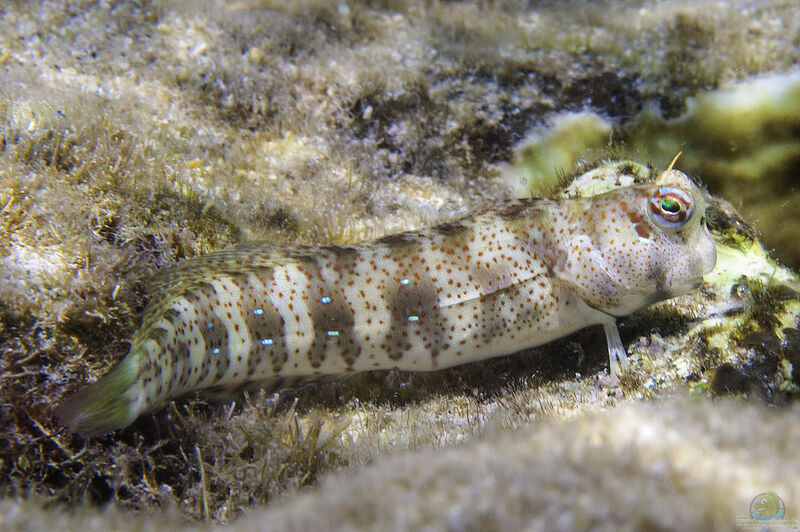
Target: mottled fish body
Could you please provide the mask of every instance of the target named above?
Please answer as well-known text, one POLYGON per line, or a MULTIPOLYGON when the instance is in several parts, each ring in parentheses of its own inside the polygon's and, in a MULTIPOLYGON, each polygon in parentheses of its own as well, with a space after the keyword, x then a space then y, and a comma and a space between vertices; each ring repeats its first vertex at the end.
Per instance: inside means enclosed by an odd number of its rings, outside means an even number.
POLYGON ((621 188, 598 196, 565 200, 526 199, 496 202, 454 222, 342 247, 320 247, 253 244, 188 260, 164 274, 153 286, 154 295, 126 358, 111 373, 67 400, 57 414, 73 430, 92 436, 129 425, 137 417, 189 392, 242 389, 259 383, 278 388, 371 369, 432 370, 507 354, 550 341, 590 325, 603 324, 607 334, 612 378, 626 358, 615 324, 615 318, 697 287, 716 261, 715 244, 704 225, 704 203, 700 192, 683 173, 669 169, 653 183, 621 188))

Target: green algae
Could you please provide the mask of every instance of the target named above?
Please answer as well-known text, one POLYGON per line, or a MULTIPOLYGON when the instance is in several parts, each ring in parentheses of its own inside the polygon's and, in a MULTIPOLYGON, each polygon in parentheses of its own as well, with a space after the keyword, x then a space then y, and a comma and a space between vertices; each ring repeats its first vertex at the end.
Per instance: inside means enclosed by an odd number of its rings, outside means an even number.
POLYGON ((800 227, 790 208, 798 200, 793 181, 796 162, 800 156, 800 137, 797 133, 800 122, 800 77, 796 72, 759 78, 726 86, 712 91, 703 91, 687 99, 685 112, 667 119, 653 102, 627 123, 607 124, 599 115, 585 112, 563 116, 539 133, 520 145, 516 152, 516 163, 506 174, 506 181, 521 194, 539 194, 553 184, 553 170, 568 171, 579 162, 596 158, 602 151, 604 136, 613 139, 612 153, 664 165, 681 151, 680 166, 686 171, 700 176, 713 192, 740 205, 743 217, 756 221, 766 246, 775 249, 777 257, 795 268, 800 262, 796 236, 800 227))
POLYGON ((687 169, 701 176, 715 192, 741 205, 742 214, 747 218, 756 221, 765 245, 776 250, 776 256, 796 268, 800 259, 796 237, 800 228, 789 207, 799 199, 791 184, 794 178, 793 168, 800 155, 800 137, 797 133, 800 121, 800 78, 796 73, 758 79, 713 92, 700 94, 689 101, 687 114, 666 121, 656 113, 645 112, 630 126, 626 134, 629 141, 655 160, 663 160, 676 150, 683 150, 682 163, 687 169))
POLYGON ((612 130, 611 124, 595 113, 584 112, 580 113, 568 113, 555 118, 549 129, 524 141, 515 155, 516 159, 515 163, 507 173, 506 178, 519 197, 527 196, 540 197, 545 196, 559 185, 559 176, 569 169, 575 168, 587 151, 605 148, 609 141, 612 130))

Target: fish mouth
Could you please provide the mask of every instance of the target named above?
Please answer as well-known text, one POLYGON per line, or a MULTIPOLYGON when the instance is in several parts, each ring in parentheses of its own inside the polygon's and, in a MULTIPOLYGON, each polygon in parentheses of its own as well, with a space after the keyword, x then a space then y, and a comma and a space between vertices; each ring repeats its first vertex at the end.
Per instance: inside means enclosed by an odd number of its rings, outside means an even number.
POLYGON ((646 297, 646 305, 650 305, 689 293, 699 288, 703 285, 704 280, 700 277, 671 287, 664 284, 656 283, 653 291, 650 295, 646 297))

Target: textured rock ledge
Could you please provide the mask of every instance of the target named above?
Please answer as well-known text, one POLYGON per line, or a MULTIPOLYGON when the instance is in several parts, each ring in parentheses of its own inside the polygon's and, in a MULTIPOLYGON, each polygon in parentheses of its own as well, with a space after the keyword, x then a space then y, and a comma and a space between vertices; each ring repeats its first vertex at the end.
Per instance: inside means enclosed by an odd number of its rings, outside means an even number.
MULTIPOLYGON (((800 496, 795 480, 800 473, 800 464, 794 451, 800 428, 787 420, 799 414, 797 406, 778 412, 757 403, 698 399, 665 400, 644 404, 629 403, 606 413, 582 415, 567 421, 545 420, 518 431, 493 430, 482 440, 447 449, 398 453, 357 471, 339 473, 325 479, 318 487, 289 497, 267 509, 251 508, 235 522, 236 530, 499 530, 532 530, 556 526, 560 529, 629 530, 652 528, 668 530, 734 530, 737 516, 748 518, 751 500, 764 490, 776 491, 786 504, 786 519, 797 519, 800 496)), ((112 508, 98 514, 91 508, 45 510, 33 503, 0 501, 0 522, 6 530, 23 529, 106 530, 111 523, 116 530, 129 531, 169 526, 173 530, 210 530, 208 525, 185 522, 174 508, 159 515, 131 515, 112 508)))

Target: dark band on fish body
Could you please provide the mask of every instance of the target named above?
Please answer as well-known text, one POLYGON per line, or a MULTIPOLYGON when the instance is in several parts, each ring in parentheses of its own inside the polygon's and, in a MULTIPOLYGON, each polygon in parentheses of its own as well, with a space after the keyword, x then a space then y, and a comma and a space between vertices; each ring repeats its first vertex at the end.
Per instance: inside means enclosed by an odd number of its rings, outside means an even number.
POLYGON ((191 374, 192 370, 191 363, 191 351, 187 342, 178 342, 176 350, 181 369, 180 376, 177 383, 178 387, 182 391, 188 389, 190 385, 191 374))
MULTIPOLYGON (((272 302, 264 293, 258 294, 251 292, 245 300, 243 320, 248 332, 251 345, 251 352, 248 359, 248 375, 253 375, 268 356, 273 373, 279 373, 281 369, 288 359, 285 337, 285 323, 284 318, 272 302)), ((262 277, 252 283, 257 282, 263 286, 266 280, 262 277)))
POLYGON ((308 358, 313 368, 318 368, 329 354, 339 354, 346 362, 351 367, 360 351, 355 344, 354 322, 354 313, 345 298, 340 286, 334 286, 323 278, 319 271, 311 273, 309 281, 309 296, 306 302, 311 318, 313 326, 313 340, 308 352, 308 358))
POLYGON ((437 292, 435 284, 428 278, 422 276, 421 280, 408 285, 397 285, 389 289, 388 306, 391 317, 391 322, 384 340, 384 348, 391 360, 400 360, 412 346, 412 336, 422 336, 423 344, 430 344, 428 350, 434 360, 445 343, 441 338, 429 338, 428 331, 439 328, 440 334, 443 327, 441 315, 436 305, 437 301, 437 292))
POLYGON ((223 357, 227 358, 229 348, 228 343, 229 337, 228 332, 221 319, 215 311, 223 311, 217 306, 210 303, 211 298, 215 298, 215 292, 206 289, 207 296, 202 303, 208 305, 202 312, 202 321, 199 323, 205 346, 204 361, 200 371, 202 380, 213 371, 217 371, 217 367, 216 361, 219 357, 223 357), (208 306, 213 306, 213 310, 208 308, 208 306))
POLYGON ((489 344, 496 338, 503 334, 505 328, 509 325, 499 318, 504 314, 503 306, 514 304, 509 296, 514 294, 515 290, 500 290, 484 297, 477 301, 481 315, 479 320, 475 320, 473 325, 476 329, 474 336, 476 343, 483 345, 489 344))

